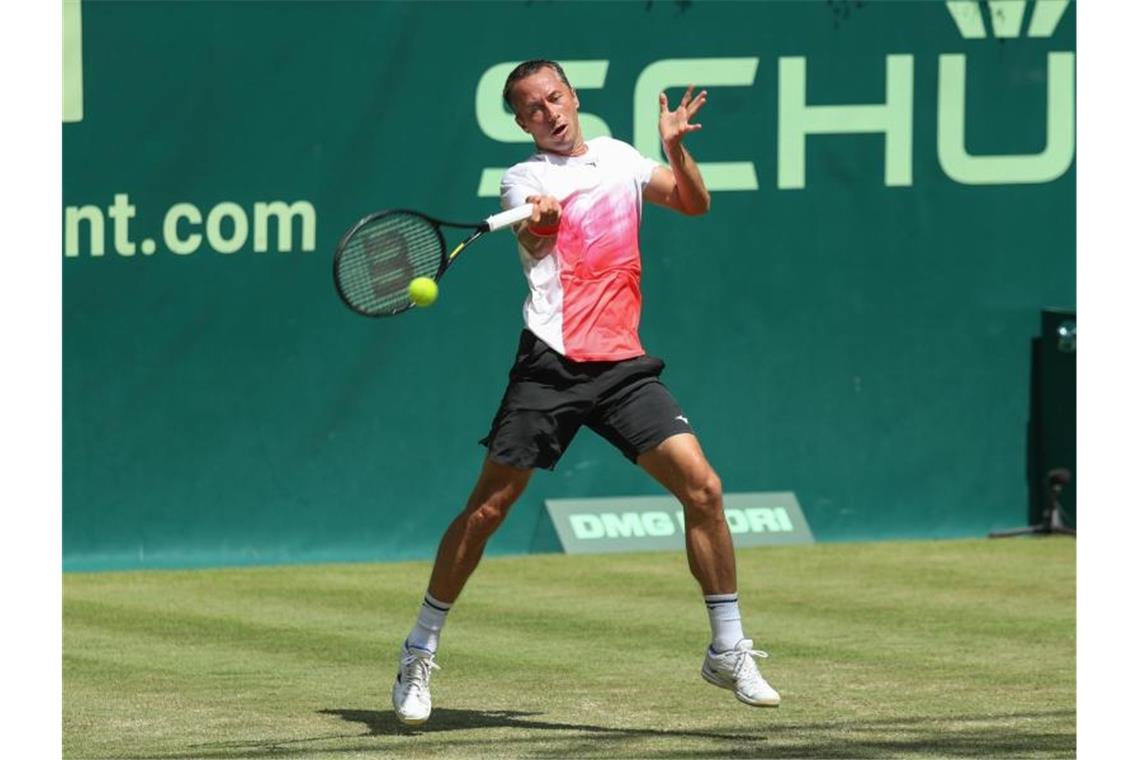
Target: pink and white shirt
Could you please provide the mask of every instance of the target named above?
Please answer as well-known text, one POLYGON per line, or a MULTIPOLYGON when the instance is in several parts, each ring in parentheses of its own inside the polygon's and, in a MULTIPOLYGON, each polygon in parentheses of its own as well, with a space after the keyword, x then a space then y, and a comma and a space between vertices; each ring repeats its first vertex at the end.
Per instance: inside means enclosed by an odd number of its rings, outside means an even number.
POLYGON ((559 353, 574 361, 614 361, 644 355, 638 334, 641 307, 639 231, 642 209, 642 194, 657 164, 626 143, 604 136, 587 141, 585 155, 571 157, 541 152, 510 168, 503 177, 500 190, 503 209, 521 206, 530 195, 550 195, 560 200, 562 215, 552 254, 536 260, 519 244, 520 259, 531 291, 522 309, 527 328, 559 353))

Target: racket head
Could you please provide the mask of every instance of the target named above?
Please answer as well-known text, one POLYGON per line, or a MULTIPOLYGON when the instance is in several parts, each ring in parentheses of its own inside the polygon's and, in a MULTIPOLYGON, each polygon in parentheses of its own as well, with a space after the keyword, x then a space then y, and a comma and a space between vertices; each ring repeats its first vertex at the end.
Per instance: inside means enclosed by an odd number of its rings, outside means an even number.
POLYGON ((404 209, 391 209, 372 214, 360 220, 341 237, 333 261, 333 274, 337 292, 343 302, 356 313, 372 317, 394 316, 415 306, 408 293, 408 286, 416 277, 428 277, 438 282, 448 263, 445 241, 438 222, 416 211, 404 209))

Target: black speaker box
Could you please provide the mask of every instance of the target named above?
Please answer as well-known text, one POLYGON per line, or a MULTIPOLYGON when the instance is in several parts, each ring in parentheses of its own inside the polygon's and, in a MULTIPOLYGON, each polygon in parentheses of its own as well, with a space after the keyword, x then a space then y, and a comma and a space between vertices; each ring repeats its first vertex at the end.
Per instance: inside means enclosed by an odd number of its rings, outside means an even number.
POLYGON ((1076 311, 1050 309, 1041 312, 1041 336, 1033 339, 1031 348, 1030 409, 1027 440, 1028 524, 1033 525, 1043 523, 1050 474, 1062 470, 1068 471, 1069 477, 1060 494, 1060 514, 1065 526, 1075 529, 1077 516, 1076 455, 1076 311))

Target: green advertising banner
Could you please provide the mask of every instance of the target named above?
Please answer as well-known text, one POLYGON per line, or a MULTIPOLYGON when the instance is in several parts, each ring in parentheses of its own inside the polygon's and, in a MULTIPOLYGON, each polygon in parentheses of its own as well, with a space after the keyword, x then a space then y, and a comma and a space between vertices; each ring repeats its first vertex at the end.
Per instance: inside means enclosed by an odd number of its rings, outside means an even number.
MULTIPOLYGON (((546 507, 564 552, 568 554, 666 550, 684 551, 685 547, 685 519, 680 505, 671 497, 641 497, 546 500, 546 507)), ((724 515, 735 547, 812 543, 814 539, 794 493, 724 494, 724 515)))
MULTIPOLYGON (((1025 523, 1029 351, 1042 309, 1075 307, 1075 2, 794 1, 482 2, 65 2, 63 15, 63 550, 66 569, 431 557, 444 527, 465 502, 514 356, 526 287, 510 235, 491 237, 449 271, 436 305, 386 321, 361 318, 339 304, 331 282, 331 254, 342 231, 362 215, 382 208, 416 208, 446 219, 477 219, 498 210, 497 177, 532 150, 500 100, 504 74, 514 62, 540 56, 560 60, 577 90, 587 135, 612 135, 661 160, 656 134, 657 92, 676 100, 690 82, 709 90, 700 131, 685 139, 712 192, 712 211, 698 219, 647 206, 641 231, 644 346, 669 364, 664 374, 729 492, 794 491, 818 541, 976 535, 1025 523)), ((596 435, 584 432, 553 473, 539 473, 489 547, 491 553, 559 550, 544 501, 664 492, 596 435)))

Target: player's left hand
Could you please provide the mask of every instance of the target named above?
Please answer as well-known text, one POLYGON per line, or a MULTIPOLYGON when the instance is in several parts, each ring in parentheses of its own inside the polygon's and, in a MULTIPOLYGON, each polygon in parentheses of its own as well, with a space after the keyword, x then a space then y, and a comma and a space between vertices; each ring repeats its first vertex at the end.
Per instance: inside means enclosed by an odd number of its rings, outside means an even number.
POLYGON ((664 92, 660 93, 659 98, 660 111, 659 120, 659 129, 661 138, 666 147, 672 147, 680 143, 684 136, 688 133, 702 129, 702 125, 698 123, 690 123, 690 119, 697 113, 707 100, 707 90, 702 90, 694 99, 693 94, 694 86, 690 85, 681 100, 676 110, 669 112, 667 97, 664 92))

